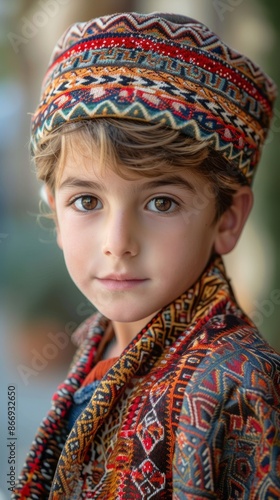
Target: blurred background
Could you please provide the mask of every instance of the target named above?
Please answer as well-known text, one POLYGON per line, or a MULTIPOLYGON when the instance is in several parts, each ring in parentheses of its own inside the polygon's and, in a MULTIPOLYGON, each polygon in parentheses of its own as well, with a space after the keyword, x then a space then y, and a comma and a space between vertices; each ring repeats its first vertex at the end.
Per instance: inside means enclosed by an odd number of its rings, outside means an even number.
MULTIPOLYGON (((0 452, 0 500, 9 498, 7 487, 8 458, 7 437, 7 387, 14 384, 17 392, 17 472, 19 472, 38 425, 50 406, 50 399, 58 383, 63 379, 74 351, 70 339, 71 333, 94 309, 75 288, 65 270, 62 254, 56 246, 55 235, 50 224, 37 220, 40 187, 37 182, 30 163, 28 146, 31 114, 37 105, 41 83, 52 50, 58 38, 71 23, 119 11, 170 12, 170 2, 166 0, 104 0, 100 2, 78 0, 0 0, 0 52, 1 56, 0 75, 0 241, 0 375, 1 379, 0 452)), ((240 304, 251 316, 263 334, 276 349, 280 351, 279 323, 280 319, 280 238, 279 229, 280 197, 280 170, 277 163, 280 153, 280 104, 278 99, 271 132, 267 142, 254 186, 255 205, 248 224, 236 249, 226 260, 229 273, 240 304)), ((275 0, 172 0, 172 11, 199 19, 219 34, 228 44, 252 58, 264 68, 276 82, 280 83, 279 56, 280 18, 280 3, 275 0)))

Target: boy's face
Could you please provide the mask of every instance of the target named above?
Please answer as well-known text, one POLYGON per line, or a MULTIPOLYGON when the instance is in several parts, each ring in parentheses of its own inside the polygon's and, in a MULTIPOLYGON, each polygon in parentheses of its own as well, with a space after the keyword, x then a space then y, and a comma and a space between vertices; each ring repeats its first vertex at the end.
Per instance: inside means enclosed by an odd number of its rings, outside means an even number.
POLYGON ((108 318, 117 322, 133 322, 149 319, 158 311, 186 291, 199 277, 206 265, 213 250, 219 223, 213 223, 215 212, 215 199, 206 183, 194 175, 182 170, 159 177, 149 178, 137 175, 131 180, 124 179, 112 171, 109 164, 106 168, 100 166, 97 155, 80 155, 75 147, 75 141, 72 137, 73 146, 66 154, 64 169, 55 193, 55 205, 57 221, 58 241, 63 251, 68 270, 74 282, 86 297, 108 318))

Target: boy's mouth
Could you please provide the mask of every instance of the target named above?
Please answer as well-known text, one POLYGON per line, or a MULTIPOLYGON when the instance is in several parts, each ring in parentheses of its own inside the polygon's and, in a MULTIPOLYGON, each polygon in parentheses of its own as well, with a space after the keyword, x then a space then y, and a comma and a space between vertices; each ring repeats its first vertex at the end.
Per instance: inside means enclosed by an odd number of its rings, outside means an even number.
POLYGON ((148 281, 145 277, 144 279, 136 277, 132 275, 126 274, 117 274, 113 273, 102 277, 96 277, 97 281, 110 290, 117 290, 115 291, 128 290, 134 288, 148 281))

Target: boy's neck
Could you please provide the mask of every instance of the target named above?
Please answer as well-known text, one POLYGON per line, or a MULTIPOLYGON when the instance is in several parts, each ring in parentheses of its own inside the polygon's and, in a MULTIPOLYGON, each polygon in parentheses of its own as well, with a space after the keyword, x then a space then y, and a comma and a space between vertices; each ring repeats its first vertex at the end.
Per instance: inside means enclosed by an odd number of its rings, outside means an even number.
POLYGON ((112 347, 108 350, 107 357, 116 357, 120 356, 123 351, 135 337, 147 324, 154 317, 156 313, 148 317, 140 320, 139 321, 123 323, 112 321, 112 324, 115 335, 115 342, 110 346, 112 347))

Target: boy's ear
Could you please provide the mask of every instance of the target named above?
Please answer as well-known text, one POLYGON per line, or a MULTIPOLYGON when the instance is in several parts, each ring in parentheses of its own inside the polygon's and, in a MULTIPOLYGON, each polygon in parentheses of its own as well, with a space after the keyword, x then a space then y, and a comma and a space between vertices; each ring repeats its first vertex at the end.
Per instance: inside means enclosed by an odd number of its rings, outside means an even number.
POLYGON ((249 186, 242 186, 233 196, 232 204, 221 216, 217 224, 217 231, 214 248, 217 253, 221 255, 229 253, 234 248, 238 241, 244 226, 250 213, 253 203, 253 192, 249 186))
POLYGON ((55 199, 54 195, 49 187, 50 186, 45 185, 43 186, 44 194, 44 200, 46 197, 46 200, 50 208, 55 212, 55 199))
POLYGON ((49 206, 53 212, 54 214, 54 221, 56 226, 57 242, 58 246, 62 249, 62 246, 60 232, 57 218, 56 213, 56 206, 55 197, 53 193, 50 188, 46 185, 47 186, 44 186, 45 195, 49 206))

